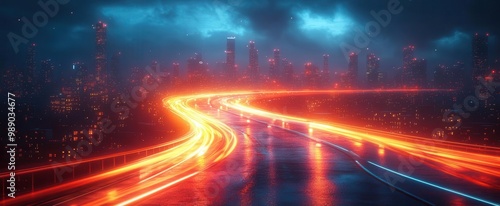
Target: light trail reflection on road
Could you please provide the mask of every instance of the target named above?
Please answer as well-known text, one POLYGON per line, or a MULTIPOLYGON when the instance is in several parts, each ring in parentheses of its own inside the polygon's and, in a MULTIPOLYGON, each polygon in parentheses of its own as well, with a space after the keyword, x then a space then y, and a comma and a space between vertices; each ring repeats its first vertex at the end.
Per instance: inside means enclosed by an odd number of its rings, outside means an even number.
MULTIPOLYGON (((250 95, 241 95, 236 97, 229 97, 221 100, 221 104, 231 109, 247 114, 252 114, 267 118, 270 120, 279 119, 285 122, 292 122, 309 126, 311 132, 316 129, 352 139, 357 149, 364 146, 362 141, 366 141, 380 145, 383 149, 379 150, 379 154, 383 155, 385 149, 391 149, 403 153, 407 153, 424 160, 430 165, 451 175, 459 177, 482 186, 500 188, 500 157, 493 155, 476 153, 466 151, 475 146, 456 143, 433 140, 429 138, 407 135, 397 134, 373 129, 330 122, 318 122, 314 120, 280 114, 253 107, 245 103, 249 99, 254 98, 250 95), (481 174, 482 180, 474 177, 481 174), (472 171, 475 175, 470 174, 472 171)), ((271 94, 266 97, 272 97, 271 94)), ((496 151, 500 150, 497 147, 496 151)))
MULTIPOLYGON (((267 138, 263 145, 256 146, 257 142, 251 138, 256 132, 248 125, 255 124, 254 119, 264 121, 264 129, 270 131, 276 128, 292 130, 296 129, 294 125, 303 125, 307 134, 313 139, 304 149, 310 158, 306 164, 311 175, 307 182, 308 195, 309 205, 323 205, 338 201, 331 194, 338 190, 329 178, 330 167, 335 163, 324 160, 323 153, 329 142, 334 142, 336 137, 351 140, 352 152, 363 153, 369 142, 379 146, 372 154, 381 161, 377 163, 384 164, 391 151, 407 154, 420 158, 428 165, 440 171, 471 182, 486 188, 499 187, 500 171, 500 159, 494 155, 465 151, 469 145, 438 141, 431 141, 427 138, 397 134, 332 122, 319 122, 314 120, 280 114, 249 106, 251 98, 266 96, 301 95, 329 93, 376 92, 401 92, 406 90, 371 91, 365 90, 356 91, 350 90, 341 91, 306 91, 238 92, 181 96, 164 99, 164 105, 191 125, 189 132, 178 139, 184 141, 177 146, 109 171, 52 188, 50 193, 44 190, 31 194, 32 199, 48 194, 53 194, 66 189, 79 187, 119 176, 129 176, 128 180, 120 184, 115 184, 98 195, 76 201, 77 205, 98 205, 105 204, 134 205, 174 185, 191 178, 195 179, 194 187, 201 188, 210 184, 209 176, 198 176, 230 155, 238 144, 243 145, 240 174, 245 183, 237 194, 241 205, 248 205, 256 202, 256 195, 248 192, 259 186, 254 177, 261 171, 254 170, 263 162, 258 162, 256 156, 263 155, 253 149, 261 146, 266 156, 267 171, 266 175, 269 204, 276 204, 279 180, 278 174, 281 167, 277 164, 280 153, 275 151, 277 146, 274 138, 267 138), (225 111, 234 112, 239 119, 239 123, 248 126, 243 130, 245 134, 238 140, 236 132, 229 126, 217 119, 225 111), (212 116, 201 110, 207 102, 211 109, 213 102, 214 107, 212 116), (315 135, 320 132, 336 135, 320 137, 315 135)), ((211 199, 198 190, 193 194, 199 204, 211 204, 211 199)))

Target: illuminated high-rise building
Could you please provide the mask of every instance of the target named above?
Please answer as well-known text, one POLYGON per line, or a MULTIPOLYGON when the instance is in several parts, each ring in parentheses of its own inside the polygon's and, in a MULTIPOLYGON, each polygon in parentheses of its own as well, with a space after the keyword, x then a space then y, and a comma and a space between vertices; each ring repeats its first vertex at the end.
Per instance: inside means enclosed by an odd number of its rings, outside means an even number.
POLYGON ((273 81, 277 80, 279 75, 276 65, 276 63, 274 58, 270 58, 269 60, 268 58, 269 68, 269 78, 273 81))
POLYGON ((236 70, 235 57, 235 37, 227 37, 227 43, 226 47, 227 47, 225 52, 226 54, 226 71, 228 78, 228 80, 234 80, 235 76, 237 72, 236 70))
POLYGON ((443 65, 441 64, 434 68, 434 86, 437 88, 456 89, 460 89, 464 87, 465 75, 465 67, 463 62, 459 61, 450 66, 443 65))
POLYGON ((111 77, 115 80, 119 80, 121 63, 121 57, 122 53, 120 52, 115 52, 112 57, 111 60, 111 73, 110 71, 111 77))
MULTIPOLYGON (((53 82, 53 73, 55 69, 53 64, 52 63, 51 59, 46 59, 48 60, 42 60, 41 63, 41 82, 44 82, 42 83, 47 84, 53 82)), ((74 66, 73 67, 74 69, 74 66)))
POLYGON ((75 74, 75 84, 77 89, 80 93, 84 93, 88 91, 89 81, 91 78, 89 75, 87 67, 83 62, 74 62, 72 65, 72 70, 74 70, 75 74))
POLYGON ((411 86, 425 87, 426 85, 426 79, 427 61, 424 59, 415 59, 410 67, 410 69, 408 85, 411 86))
POLYGON ((357 54, 353 52, 349 55, 348 71, 347 72, 347 81, 348 87, 355 87, 357 84, 358 63, 358 54, 357 54))
POLYGON ((419 63, 417 62, 417 58, 414 57, 415 46, 411 45, 407 46, 407 47, 403 48, 403 64, 399 71, 400 73, 400 84, 403 86, 415 86, 419 85, 417 79, 419 79, 417 73, 418 68, 415 67, 420 64, 421 66, 421 62, 419 63))
POLYGON ((281 70, 281 60, 280 51, 279 49, 275 49, 273 50, 273 54, 276 70, 279 74, 281 70))
POLYGON ((53 112, 60 113, 71 113, 71 112, 80 110, 81 106, 80 97, 80 95, 79 95, 76 87, 62 87, 60 91, 57 95, 54 95, 50 96, 50 101, 51 109, 53 112))
POLYGON ((285 84, 289 85, 293 85, 294 76, 293 65, 292 63, 285 58, 284 58, 282 62, 283 64, 283 79, 285 83, 285 84))
POLYGON ((310 88, 316 88, 319 84, 319 68, 310 62, 309 62, 304 65, 304 75, 305 85, 310 88))
POLYGON ((329 63, 329 56, 328 54, 324 54, 323 57, 323 66, 321 72, 321 80, 322 86, 326 87, 330 84, 331 80, 330 74, 329 63))
POLYGON ((207 67, 205 63, 203 61, 201 53, 195 53, 195 57, 190 57, 187 61, 187 69, 188 79, 193 82, 194 85, 200 86, 204 84, 206 80, 207 76, 207 67))
POLYGON ((473 79, 476 83, 477 78, 486 76, 488 72, 488 38, 489 34, 480 34, 476 33, 473 37, 472 42, 473 67, 473 79))
POLYGON ((378 86, 378 81, 379 71, 380 63, 379 65, 380 59, 381 58, 376 57, 375 54, 371 53, 367 55, 366 72, 367 84, 368 82, 369 87, 374 87, 378 86))
POLYGON ((95 57, 96 75, 96 79, 98 83, 104 83, 104 82, 106 78, 106 44, 107 40, 106 35, 107 26, 104 22, 100 21, 94 26, 94 28, 96 32, 96 53, 95 57))
POLYGON ((322 72, 325 73, 329 73, 329 56, 328 54, 324 54, 323 57, 323 67, 322 72))
POLYGON ((414 53, 415 47, 413 45, 409 45, 408 47, 403 48, 403 67, 404 69, 408 68, 414 59, 414 53))
POLYGON ((254 41, 250 41, 248 46, 249 50, 249 61, 248 74, 252 81, 256 81, 258 79, 259 75, 258 55, 258 51, 255 46, 255 42, 254 41))
POLYGON ((27 53, 26 63, 27 69, 26 78, 27 83, 30 84, 35 83, 36 62, 35 58, 36 52, 36 45, 37 44, 33 43, 29 45, 28 44, 27 53))
POLYGON ((450 82, 451 88, 461 89, 462 88, 466 85, 464 84, 465 80, 465 65, 463 62, 459 61, 455 62, 450 68, 451 71, 449 71, 451 78, 452 78, 450 82))

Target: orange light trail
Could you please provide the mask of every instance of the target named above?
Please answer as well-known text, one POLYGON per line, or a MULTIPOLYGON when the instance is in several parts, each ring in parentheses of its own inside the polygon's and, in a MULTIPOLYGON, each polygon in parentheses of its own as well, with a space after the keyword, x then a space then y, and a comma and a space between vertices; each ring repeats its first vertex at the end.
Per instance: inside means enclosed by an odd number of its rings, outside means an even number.
MULTIPOLYGON (((188 132, 176 140, 159 145, 99 157, 91 158, 66 165, 79 164, 136 153, 165 146, 171 146, 171 148, 101 173, 38 191, 13 199, 3 200, 1 204, 10 205, 31 199, 38 199, 43 197, 52 196, 61 192, 121 176, 129 177, 123 184, 119 183, 105 189, 104 193, 78 203, 78 205, 91 205, 114 204, 122 205, 135 204, 145 198, 192 177, 227 157, 235 148, 238 143, 236 133, 226 124, 200 111, 200 107, 208 105, 211 109, 213 101, 220 104, 214 107, 217 111, 232 110, 250 123, 253 116, 269 119, 268 128, 274 126, 289 127, 289 123, 304 124, 311 135, 317 131, 340 135, 353 140, 361 146, 363 141, 371 142, 379 146, 379 155, 384 155, 386 150, 392 150, 409 154, 424 159, 425 163, 439 170, 482 186, 489 187, 498 187, 498 182, 500 175, 500 157, 487 153, 492 152, 500 152, 500 148, 486 147, 478 147, 471 145, 459 143, 455 143, 408 135, 404 135, 332 122, 320 122, 315 120, 274 113, 250 106, 249 103, 252 98, 319 94, 345 93, 384 92, 405 92, 438 91, 436 90, 394 89, 392 90, 345 90, 323 91, 245 91, 211 94, 190 95, 165 98, 163 102, 165 106, 188 123, 191 127, 188 132), (478 176, 482 178, 472 178, 478 176)), ((28 174, 57 167, 52 165, 20 170, 18 174, 28 174)), ((321 150, 323 144, 317 143, 310 151, 321 150)), ((330 141, 327 136, 323 141, 330 141)))
MULTIPOLYGON (((164 99, 164 105, 173 112, 190 124, 190 130, 184 135, 176 140, 161 145, 124 152, 110 156, 98 157, 78 162, 80 164, 105 158, 130 154, 175 143, 179 145, 116 168, 81 179, 65 183, 11 199, 3 200, 2 204, 9 205, 57 194, 70 189, 115 178, 119 176, 128 176, 127 183, 117 185, 111 188, 104 188, 108 191, 104 195, 91 198, 85 202, 79 202, 78 205, 91 205, 114 204, 124 205, 133 203, 191 177, 228 156, 235 148, 237 144, 236 134, 231 128, 218 120, 195 109, 196 99, 208 97, 210 95, 193 95, 164 99), (204 167, 200 169, 199 158, 204 158, 204 167)), ((47 166, 28 169, 19 171, 23 174, 55 168, 55 166, 47 166)))
MULTIPOLYGON (((245 114, 250 114, 269 119, 272 125, 277 120, 281 120, 282 124, 285 122, 291 122, 299 124, 308 125, 309 133, 316 129, 325 132, 340 135, 355 141, 357 145, 362 144, 358 141, 367 141, 379 145, 382 149, 378 154, 384 155, 384 149, 390 149, 399 152, 405 153, 425 160, 425 163, 434 168, 449 174, 479 185, 492 188, 500 188, 499 182, 500 174, 500 159, 497 154, 500 154, 500 148, 457 143, 409 135, 397 134, 389 132, 332 122, 321 122, 315 120, 280 114, 253 107, 248 104, 249 100, 256 98, 255 95, 237 95, 239 96, 220 98, 221 105, 234 110, 238 113, 245 114), (480 179, 475 177, 479 176, 483 177, 480 179)), ((311 94, 328 93, 331 91, 300 91, 298 92, 266 92, 264 96, 269 97, 281 96, 285 93, 288 95, 298 95, 311 94)), ((336 93, 342 93, 369 92, 369 90, 344 90, 340 92, 335 90, 336 93)), ((417 92, 421 90, 385 90, 384 92, 417 92)), ((370 92, 380 92, 378 89, 370 92)), ((327 141, 330 139, 323 139, 327 141)))

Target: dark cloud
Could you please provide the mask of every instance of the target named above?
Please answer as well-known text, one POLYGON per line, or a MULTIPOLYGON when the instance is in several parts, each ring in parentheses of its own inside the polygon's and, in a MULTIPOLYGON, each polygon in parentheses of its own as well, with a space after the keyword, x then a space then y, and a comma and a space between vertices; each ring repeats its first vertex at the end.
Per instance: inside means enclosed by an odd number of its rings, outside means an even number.
POLYGON ((254 32, 267 36, 271 39, 279 39, 283 33, 287 31, 290 23, 290 19, 293 15, 290 6, 281 6, 275 1, 269 1, 267 2, 263 2, 258 4, 254 4, 245 8, 239 9, 241 15, 246 18, 250 21, 250 25, 254 32))

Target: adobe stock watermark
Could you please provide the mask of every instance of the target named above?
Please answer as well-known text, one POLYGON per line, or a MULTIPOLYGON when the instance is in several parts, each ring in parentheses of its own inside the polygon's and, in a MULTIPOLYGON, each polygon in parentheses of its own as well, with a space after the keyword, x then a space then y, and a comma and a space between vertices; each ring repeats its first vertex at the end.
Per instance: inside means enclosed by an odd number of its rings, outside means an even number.
POLYGON ((356 33, 353 39, 354 45, 343 42, 339 45, 347 61, 349 60, 349 55, 352 53, 358 54, 364 49, 368 48, 371 42, 371 40, 380 34, 383 28, 387 27, 390 23, 393 15, 396 15, 402 12, 404 8, 401 4, 399 0, 389 0, 387 4, 387 9, 384 9, 377 12, 371 9, 370 13, 374 20, 370 21, 365 24, 364 31, 361 28, 357 27, 354 29, 356 33))
POLYGON ((38 34, 38 29, 43 27, 47 25, 49 21, 49 17, 52 18, 56 16, 59 13, 60 5, 64 5, 70 2, 70 0, 49 0, 45 1, 43 0, 39 0, 38 5, 40 6, 41 10, 34 13, 31 20, 24 16, 19 20, 23 22, 20 33, 9 32, 7 35, 9 41, 16 54, 19 52, 19 46, 22 44, 26 44, 30 41, 28 39, 34 38, 38 34))
MULTIPOLYGON (((500 87, 500 82, 487 81, 481 77, 477 80, 479 80, 479 85, 475 86, 474 95, 470 95, 465 98, 461 104, 454 103, 451 110, 449 109, 444 112, 443 115, 442 122, 456 123, 452 126, 448 128, 452 131, 460 128, 464 119, 470 118, 470 112, 474 112, 478 109, 480 105, 480 101, 484 101, 492 97, 495 92, 497 87, 500 87)), ((432 131, 432 136, 442 136, 445 140, 447 137, 443 128, 437 128, 432 131)))
MULTIPOLYGON (((484 101, 492 97, 496 90, 500 86, 500 82, 486 81, 482 76, 479 80, 480 84, 475 87, 474 95, 470 95, 464 98, 462 104, 455 103, 452 107, 452 109, 447 110, 443 113, 442 122, 455 123, 446 130, 450 131, 458 130, 461 127, 463 120, 469 118, 472 112, 476 111, 480 105, 480 101, 484 101)), ((398 172, 408 176, 412 175, 416 168, 423 163, 424 159, 415 155, 410 155, 409 157, 397 156, 400 163, 398 166, 398 172)), ((435 147, 434 141, 446 140, 448 138, 445 129, 441 128, 435 128, 432 132, 430 145, 428 141, 422 142, 421 147, 431 148, 435 147)), ((385 180, 392 185, 391 189, 393 192, 397 183, 402 183, 406 180, 398 175, 388 172, 384 174, 385 180)))
MULTIPOLYGON (((69 144, 65 148, 65 164, 71 164, 73 166, 64 165, 56 161, 51 164, 55 165, 54 172, 59 182, 63 182, 63 176, 65 173, 69 173, 73 171, 74 167, 78 166, 83 157, 89 156, 92 152, 94 146, 99 146, 104 138, 104 134, 111 134, 116 128, 116 124, 111 120, 107 118, 98 119, 97 125, 98 129, 90 129, 84 132, 85 138, 78 142, 76 148, 72 148, 69 144), (97 139, 93 137, 97 135, 97 139), (72 164, 76 161, 76 164, 72 164)), ((148 92, 152 92, 158 88, 160 84, 168 75, 166 72, 160 72, 160 65, 158 64, 155 70, 148 66, 145 68, 147 75, 142 78, 142 84, 134 87, 129 94, 123 94, 116 100, 111 103, 111 111, 118 115, 120 120, 124 120, 128 118, 130 114, 130 110, 136 108, 140 102, 144 101, 147 97, 148 92)))

